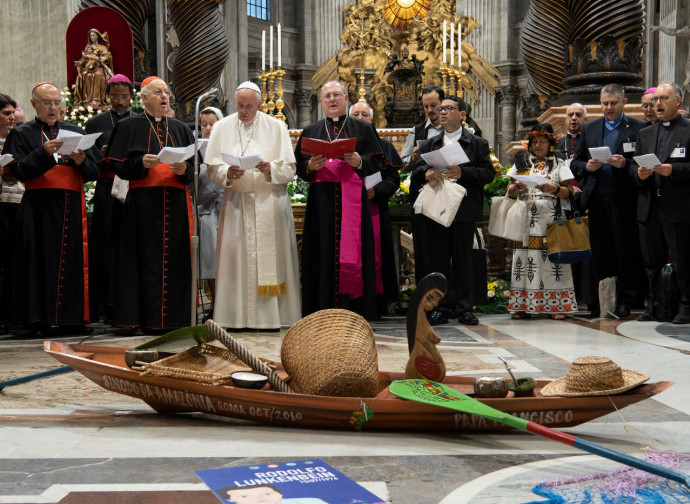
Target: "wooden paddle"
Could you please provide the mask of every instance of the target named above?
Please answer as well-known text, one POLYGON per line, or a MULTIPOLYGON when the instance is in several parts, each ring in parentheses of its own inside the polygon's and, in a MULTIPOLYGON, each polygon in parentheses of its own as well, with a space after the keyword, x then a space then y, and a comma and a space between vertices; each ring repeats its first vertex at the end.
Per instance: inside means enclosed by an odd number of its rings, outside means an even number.
MULTIPOLYGON (((178 329, 156 338, 134 348, 135 350, 154 349, 162 351, 172 352, 176 350, 185 350, 192 346, 207 342, 213 339, 204 326, 193 326, 178 329)), ((7 387, 17 385, 74 371, 70 366, 63 366, 38 373, 0 382, 0 391, 7 387)))
POLYGON ((662 477, 676 481, 690 488, 690 475, 634 457, 541 425, 497 410, 463 394, 443 384, 429 380, 414 379, 393 381, 389 388, 391 393, 401 398, 452 409, 482 417, 559 442, 563 443, 588 452, 662 477))

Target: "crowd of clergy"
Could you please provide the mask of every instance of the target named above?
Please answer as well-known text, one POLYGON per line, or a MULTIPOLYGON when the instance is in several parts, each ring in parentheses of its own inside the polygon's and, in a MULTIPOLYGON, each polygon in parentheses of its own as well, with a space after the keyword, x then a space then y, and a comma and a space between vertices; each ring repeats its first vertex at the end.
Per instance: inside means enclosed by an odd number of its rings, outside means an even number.
MULTIPOLYGON (((233 96, 236 112, 226 117, 214 106, 203 109, 199 120, 204 144, 196 190, 194 157, 171 163, 161 159, 163 149, 193 145, 196 136, 186 124, 171 117, 171 93, 166 81, 154 76, 142 81, 143 114, 131 113, 132 82, 118 73, 106 85, 111 108, 86 122, 86 133, 101 133, 92 148, 64 152, 64 132, 85 133, 80 127, 60 120, 61 92, 51 83, 38 83, 31 92, 35 118, 19 125, 17 103, 0 93, 0 138, 4 163, 0 199, 0 316, 3 331, 22 330, 33 334, 60 331, 71 334, 89 331, 88 324, 103 318, 114 327, 154 334, 194 324, 198 296, 193 277, 209 281, 213 298, 212 319, 225 328, 275 331, 321 309, 340 308, 355 311, 370 321, 380 317, 386 304, 399 300, 398 279, 388 203, 400 186, 400 172, 410 171, 411 226, 413 235, 416 279, 438 271, 448 278, 449 292, 428 315, 430 323, 478 324, 474 313, 472 251, 483 212, 484 188, 496 176, 487 144, 469 118, 466 102, 434 85, 424 89, 421 97, 427 120, 411 129, 401 156, 373 127, 373 110, 366 102, 350 103, 346 88, 338 81, 327 82, 319 92, 324 118, 304 128, 294 150, 285 124, 261 111, 261 92, 251 81, 240 85, 233 96), (452 222, 446 226, 427 218, 413 203, 425 184, 438 189, 448 182, 462 185, 465 195, 452 222), (301 248, 298 254, 292 209, 286 185, 297 175, 309 184, 301 248), (458 142, 468 161, 440 169, 425 162, 425 154, 458 142), (304 139, 330 142, 353 138, 353 150, 331 157, 304 139), (92 220, 88 226, 83 182, 96 180, 92 220), (198 261, 192 237, 199 235, 198 261)), ((623 114, 627 100, 621 87, 609 84, 601 92, 602 119, 586 122, 586 107, 573 103, 567 113, 568 134, 557 143, 550 125, 537 125, 529 136, 527 162, 518 173, 545 177, 544 182, 531 189, 512 177, 508 192, 527 201, 538 215, 541 200, 551 218, 553 201, 573 195, 590 218, 592 261, 569 270, 548 262, 540 235, 527 229, 529 245, 516 243, 511 274, 511 310, 516 320, 545 312, 555 318, 577 310, 577 301, 596 303, 596 281, 617 276, 615 316, 627 317, 637 301, 647 301, 640 320, 654 320, 653 307, 662 269, 671 257, 681 295, 673 323, 690 323, 690 215, 681 202, 690 195, 690 121, 680 116, 681 88, 663 83, 647 93, 648 122, 623 114), (592 159, 590 148, 609 146, 611 159, 592 159), (659 163, 640 166, 632 156, 655 153, 659 163)))

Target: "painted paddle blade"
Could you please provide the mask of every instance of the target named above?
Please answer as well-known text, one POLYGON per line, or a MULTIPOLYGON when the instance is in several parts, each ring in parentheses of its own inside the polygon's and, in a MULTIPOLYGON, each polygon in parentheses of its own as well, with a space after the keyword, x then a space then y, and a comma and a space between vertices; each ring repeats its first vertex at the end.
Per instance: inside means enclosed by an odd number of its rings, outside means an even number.
POLYGON ((391 393, 401 398, 438 406, 476 415, 559 442, 569 445, 592 454, 618 462, 658 476, 676 481, 690 488, 690 475, 629 455, 523 419, 518 418, 490 407, 443 384, 428 380, 415 379, 394 381, 389 387, 391 393))
POLYGON ((522 430, 526 430, 528 421, 513 416, 490 407, 441 383, 422 379, 412 379, 408 380, 398 380, 391 383, 389 391, 400 398, 430 404, 480 416, 522 430))

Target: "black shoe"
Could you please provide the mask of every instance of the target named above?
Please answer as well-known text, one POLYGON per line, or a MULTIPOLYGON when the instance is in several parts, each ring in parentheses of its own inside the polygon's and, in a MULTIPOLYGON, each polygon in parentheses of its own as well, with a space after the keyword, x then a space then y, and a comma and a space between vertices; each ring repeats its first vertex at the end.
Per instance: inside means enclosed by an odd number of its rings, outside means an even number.
POLYGON ((629 316, 630 314, 630 306, 629 306, 625 304, 621 304, 615 309, 613 313, 616 317, 621 318, 625 318, 629 316))
POLYGON ((681 305, 678 313, 672 321, 672 324, 690 324, 690 307, 681 305))
POLYGON ((432 310, 434 311, 429 312, 427 316, 430 325, 435 325, 446 324, 449 320, 447 316, 443 312, 436 310, 432 310))
POLYGON ((646 322, 650 321, 654 321, 655 319, 653 315, 653 311, 651 306, 648 306, 644 312, 637 317, 637 321, 646 322))
POLYGON ((460 324, 469 325, 478 325, 479 321, 475 315, 471 312, 463 312, 458 319, 458 323, 460 324))

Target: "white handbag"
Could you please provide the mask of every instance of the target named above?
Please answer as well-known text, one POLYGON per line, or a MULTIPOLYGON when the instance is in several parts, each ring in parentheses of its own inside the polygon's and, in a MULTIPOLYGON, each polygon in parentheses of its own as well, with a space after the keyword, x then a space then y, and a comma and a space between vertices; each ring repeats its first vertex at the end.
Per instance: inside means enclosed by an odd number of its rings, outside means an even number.
POLYGON ((115 175, 111 192, 111 196, 119 201, 124 204, 126 199, 127 191, 128 193, 129 182, 128 180, 124 180, 119 177, 115 175))
POLYGON ((492 198, 488 228, 488 232, 492 235, 522 243, 527 224, 527 219, 528 209, 527 202, 517 199, 513 199, 508 196, 508 190, 505 195, 492 198))
POLYGON ((434 187, 428 183, 422 186, 418 197, 414 205, 415 213, 420 213, 440 224, 446 227, 450 227, 461 203, 463 198, 466 194, 466 189, 461 185, 444 178, 443 183, 434 187))

